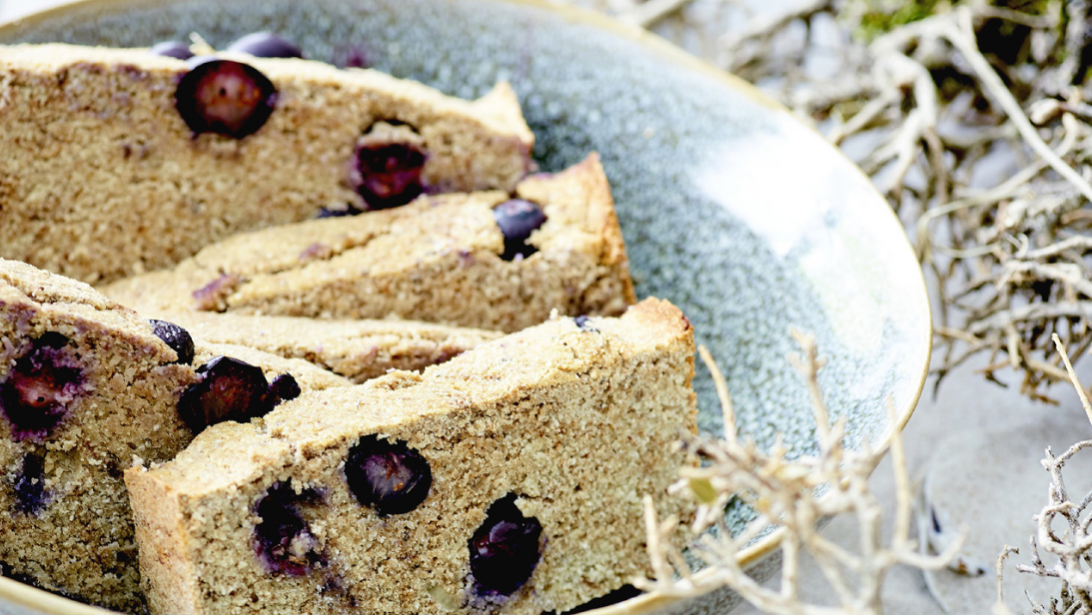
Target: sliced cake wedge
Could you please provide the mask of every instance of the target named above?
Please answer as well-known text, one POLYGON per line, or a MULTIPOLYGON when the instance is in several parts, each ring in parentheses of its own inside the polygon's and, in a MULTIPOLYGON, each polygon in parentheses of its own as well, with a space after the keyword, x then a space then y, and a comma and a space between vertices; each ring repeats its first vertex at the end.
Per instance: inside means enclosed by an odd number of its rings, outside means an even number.
POLYGON ((137 276, 105 286, 101 290, 122 303, 150 313, 183 310, 351 319, 396 318, 512 332, 543 322, 555 308, 565 315, 618 315, 635 299, 627 257, 607 180, 596 154, 560 173, 530 176, 517 184, 514 196, 498 191, 422 197, 405 207, 347 218, 316 220, 241 234, 207 247, 173 269, 137 276))
POLYGON ((229 419, 244 420, 267 413, 279 403, 304 391, 349 385, 346 380, 301 360, 292 360, 241 347, 194 342, 184 329, 165 321, 149 321, 107 299, 87 285, 19 263, 0 259, 0 567, 5 575, 89 603, 133 613, 144 612, 129 504, 121 473, 138 459, 150 462, 170 460, 206 425, 229 419))
POLYGON ((105 281, 174 264, 208 244, 237 232, 313 218, 325 210, 377 209, 401 205, 422 193, 492 189, 509 190, 530 170, 533 139, 511 88, 503 83, 477 102, 454 99, 422 85, 369 70, 342 70, 316 61, 226 53, 184 61, 142 49, 113 49, 52 44, 0 46, 0 253, 0 257, 24 261, 84 281, 105 281))
POLYGON ((355 387, 309 393, 282 405, 257 424, 221 424, 204 431, 175 461, 125 472, 136 518, 142 570, 151 611, 157 615, 213 615, 325 613, 414 614, 491 612, 524 615, 564 611, 619 587, 646 568, 641 498, 652 494, 660 506, 667 506, 667 492, 686 456, 677 444, 681 433, 696 430, 692 329, 682 312, 667 302, 650 298, 630 308, 621 318, 562 317, 485 344, 421 373, 395 372, 355 387))

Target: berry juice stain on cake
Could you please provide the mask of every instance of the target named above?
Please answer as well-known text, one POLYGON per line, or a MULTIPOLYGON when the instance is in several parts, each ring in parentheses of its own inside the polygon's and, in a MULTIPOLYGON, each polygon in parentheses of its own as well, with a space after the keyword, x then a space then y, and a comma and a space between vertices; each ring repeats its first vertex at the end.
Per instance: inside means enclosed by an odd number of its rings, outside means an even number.
POLYGON ((377 122, 357 141, 355 158, 349 174, 349 183, 364 200, 370 210, 384 209, 405 205, 424 192, 425 186, 422 177, 423 168, 428 157, 421 138, 413 128, 397 122, 377 122))
POLYGON ((195 370, 200 380, 186 389, 178 405, 179 416, 194 433, 199 433, 209 426, 226 421, 244 422, 266 414, 282 401, 298 397, 301 391, 299 384, 289 373, 276 376, 271 386, 261 368, 231 357, 217 356, 195 370))
POLYGON ((25 514, 36 514, 44 508, 47 502, 44 479, 44 458, 40 455, 31 453, 24 456, 20 469, 16 474, 13 486, 16 510, 25 514))
POLYGON ((68 412, 68 407, 82 392, 84 381, 81 370, 75 360, 65 349, 69 340, 65 336, 55 333, 47 333, 34 341, 29 352, 15 362, 13 369, 4 382, 0 384, 0 411, 11 425, 13 438, 17 441, 28 439, 41 440, 49 437, 68 412))
POLYGON ((238 276, 224 273, 220 275, 202 287, 192 292, 194 300, 194 309, 202 311, 225 311, 227 307, 226 299, 242 281, 238 276))
POLYGON ((261 521, 255 526, 253 542, 254 551, 270 572, 279 573, 291 576, 302 576, 323 560, 318 552, 319 545, 299 511, 298 503, 317 500, 317 494, 311 490, 295 493, 288 482, 281 482, 272 486, 258 502, 255 511, 261 521))
POLYGON ((255 68, 243 63, 206 57, 200 57, 189 60, 193 68, 180 79, 175 95, 176 107, 183 120, 195 134, 210 132, 240 139, 253 133, 263 126, 270 116, 277 100, 277 90, 270 80, 255 68))
POLYGON ((490 505, 487 511, 487 517, 468 542, 470 567, 477 592, 481 597, 510 596, 530 579, 540 558, 540 540, 543 528, 535 517, 525 517, 515 503, 516 495, 510 494, 490 505))
POLYGON ((381 516, 406 513, 416 509, 428 496, 432 480, 431 469, 426 459, 417 451, 407 446, 406 442, 381 440, 374 434, 363 438, 350 450, 345 466, 345 475, 350 491, 361 504, 372 508, 381 516))
POLYGON ((532 233, 543 225, 547 218, 541 207, 534 203, 520 199, 511 199, 496 206, 493 211, 496 222, 503 234, 505 247, 502 259, 511 261, 528 257, 538 251, 536 247, 525 242, 532 233))

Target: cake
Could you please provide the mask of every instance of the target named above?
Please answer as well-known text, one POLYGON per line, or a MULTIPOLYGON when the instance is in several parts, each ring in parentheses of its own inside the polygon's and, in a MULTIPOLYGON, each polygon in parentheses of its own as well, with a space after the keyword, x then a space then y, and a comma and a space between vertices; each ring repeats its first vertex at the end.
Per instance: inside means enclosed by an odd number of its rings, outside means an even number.
POLYGON ((103 292, 120 302, 148 312, 187 310, 348 319, 397 318, 512 332, 543 322, 555 308, 565 315, 618 315, 635 299, 626 253, 606 177, 595 154, 561 173, 529 176, 515 186, 515 196, 499 191, 424 196, 404 207, 346 218, 314 220, 241 234, 207 247, 174 268, 129 278, 102 287, 103 292))
POLYGON ((346 380, 301 360, 290 360, 246 348, 195 342, 182 327, 163 321, 149 321, 107 299, 86 284, 41 271, 26 264, 0 259, 0 567, 4 575, 82 601, 136 614, 144 611, 130 509, 121 473, 138 459, 150 462, 169 460, 191 441, 198 430, 220 420, 264 414, 280 402, 310 390, 349 385, 346 380))
POLYGON ((561 317, 480 346, 422 373, 394 372, 359 386, 307 393, 278 407, 259 424, 222 423, 205 431, 174 461, 125 471, 134 511, 146 594, 152 614, 191 615, 334 613, 413 614, 492 612, 525 615, 566 610, 619 587, 646 569, 642 498, 651 494, 665 515, 670 504, 666 492, 687 457, 678 445, 679 433, 696 430, 692 329, 680 311, 667 302, 650 298, 630 308, 621 318, 561 317))
POLYGON ((358 383, 384 374, 392 369, 416 371, 430 365, 444 362, 484 342, 501 337, 498 332, 409 321, 385 320, 319 320, 294 317, 254 316, 224 313, 190 311, 160 314, 156 315, 184 327, 193 335, 205 341, 242 345, 280 356, 305 360, 358 383))
POLYGON ((533 140, 511 87, 502 83, 480 100, 469 102, 447 97, 427 87, 370 70, 344 69, 296 58, 259 58, 233 51, 187 61, 141 49, 111 49, 51 44, 0 47, 0 255, 89 282, 101 282, 172 265, 211 243, 243 230, 297 222, 325 214, 400 206, 421 193, 494 189, 509 191, 529 170, 533 140))

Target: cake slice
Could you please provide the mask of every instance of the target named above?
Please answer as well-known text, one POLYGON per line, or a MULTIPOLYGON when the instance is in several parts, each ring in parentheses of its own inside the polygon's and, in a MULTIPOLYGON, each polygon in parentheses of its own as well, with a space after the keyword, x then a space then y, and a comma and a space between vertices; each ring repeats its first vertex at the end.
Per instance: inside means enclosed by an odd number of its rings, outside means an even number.
POLYGON ((136 518, 142 570, 150 608, 154 614, 190 615, 333 613, 412 614, 491 612, 529 615, 547 611, 562 612, 621 586, 646 568, 641 498, 650 493, 661 505, 686 456, 676 444, 681 432, 696 430, 692 329, 680 311, 667 302, 650 298, 630 308, 621 318, 554 318, 540 325, 486 344, 418 374, 397 371, 362 385, 307 394, 274 410, 261 424, 222 424, 205 431, 174 461, 149 469, 133 467, 125 473, 136 518))
POLYGON ((621 313, 634 297, 625 248, 605 175, 595 154, 561 173, 527 177, 516 186, 515 199, 501 191, 422 197, 406 207, 348 218, 317 220, 242 234, 206 248, 174 269, 142 275, 108 285, 101 290, 120 302, 148 312, 191 310, 351 319, 397 318, 512 332, 542 322, 555 309, 566 315, 615 315, 621 313))
POLYGON ((384 374, 393 369, 415 371, 446 361, 484 342, 501 337, 499 332, 439 325, 421 322, 389 320, 347 320, 331 321, 293 317, 259 316, 206 312, 176 312, 156 315, 184 327, 194 336, 205 341, 241 345, 288 358, 302 359, 325 368, 358 384, 384 374))
POLYGON ((131 514, 121 473, 137 459, 166 462, 191 441, 198 430, 220 420, 264 414, 281 401, 309 390, 348 385, 346 380, 301 360, 290 360, 246 348, 193 342, 183 329, 163 321, 150 322, 107 299, 87 285, 19 263, 0 259, 0 567, 5 575, 89 603, 133 613, 143 612, 131 514))
POLYGON ((404 204, 420 193, 492 189, 509 190, 529 171, 533 139, 511 88, 503 83, 474 103, 447 97, 418 83, 403 81, 372 70, 341 70, 319 62, 228 53, 185 61, 139 49, 112 49, 52 44, 0 47, 0 257, 21 260, 80 280, 101 282, 174 264, 206 245, 240 231, 314 218, 325 209, 339 211, 383 208, 404 204))

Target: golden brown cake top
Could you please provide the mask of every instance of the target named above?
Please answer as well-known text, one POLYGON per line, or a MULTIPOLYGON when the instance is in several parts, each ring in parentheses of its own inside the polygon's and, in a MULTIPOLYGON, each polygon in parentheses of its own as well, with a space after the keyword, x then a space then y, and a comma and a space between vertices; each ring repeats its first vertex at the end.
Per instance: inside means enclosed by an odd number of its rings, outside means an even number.
MULTIPOLYGON (((314 87, 348 87, 364 91, 382 91, 420 114, 428 113, 436 115, 456 114, 476 118, 485 128, 496 133, 509 135, 532 144, 535 138, 521 115, 514 91, 506 82, 501 82, 486 96, 473 102, 447 96, 418 82, 399 79, 372 69, 341 69, 325 63, 295 58, 258 58, 250 55, 230 52, 217 52, 218 58, 235 60, 254 66, 276 84, 297 82, 314 87)), ((46 74, 59 72, 71 66, 98 67, 102 70, 125 70, 174 75, 186 73, 191 69, 185 60, 153 54, 142 48, 117 48, 81 46, 59 43, 0 46, 0 71, 32 71, 46 74)), ((430 119, 423 116, 409 119, 425 123, 430 119)), ((4 102, 0 98, 0 110, 4 102)))

